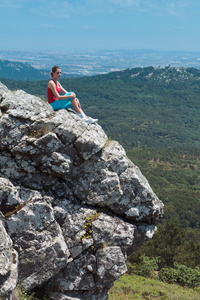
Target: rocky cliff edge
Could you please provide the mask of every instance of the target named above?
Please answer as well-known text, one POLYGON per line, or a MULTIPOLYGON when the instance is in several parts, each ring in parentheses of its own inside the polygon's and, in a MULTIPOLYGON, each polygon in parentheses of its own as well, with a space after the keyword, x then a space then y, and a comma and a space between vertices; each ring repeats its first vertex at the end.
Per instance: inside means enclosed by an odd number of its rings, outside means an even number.
POLYGON ((12 291, 18 284, 29 291, 37 287, 43 287, 56 300, 82 299, 101 300, 107 299, 109 290, 116 279, 126 272, 126 257, 154 235, 156 225, 163 213, 163 204, 153 192, 147 180, 141 173, 138 167, 127 158, 125 151, 116 141, 109 140, 99 124, 92 124, 88 125, 71 111, 63 110, 54 112, 50 105, 39 98, 28 94, 21 90, 13 92, 9 91, 6 86, 0 83, 0 242, 0 296, 11 299, 12 291))

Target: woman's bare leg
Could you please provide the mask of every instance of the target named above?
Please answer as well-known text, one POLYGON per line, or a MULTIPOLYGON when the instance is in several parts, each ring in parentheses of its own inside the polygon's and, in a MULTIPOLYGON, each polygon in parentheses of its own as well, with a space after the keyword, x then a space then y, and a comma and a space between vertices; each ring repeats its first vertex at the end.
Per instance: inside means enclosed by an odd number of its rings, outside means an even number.
POLYGON ((71 102, 76 112, 79 116, 80 117, 88 123, 88 124, 97 122, 98 120, 99 119, 94 119, 90 117, 87 117, 83 111, 80 104, 79 100, 76 98, 74 98, 71 102))
POLYGON ((71 102, 74 107, 75 111, 79 114, 83 114, 84 118, 88 119, 88 118, 83 111, 80 104, 79 100, 76 98, 74 98, 71 102))
POLYGON ((77 98, 74 98, 71 102, 74 108, 77 113, 82 113, 83 112, 79 101, 77 98))

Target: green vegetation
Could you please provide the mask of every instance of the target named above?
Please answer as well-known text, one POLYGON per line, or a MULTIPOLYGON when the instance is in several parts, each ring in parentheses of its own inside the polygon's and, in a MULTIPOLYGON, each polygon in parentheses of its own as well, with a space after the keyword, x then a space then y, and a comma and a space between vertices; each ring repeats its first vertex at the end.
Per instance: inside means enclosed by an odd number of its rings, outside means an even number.
POLYGON ((84 227, 85 227, 86 234, 85 232, 84 236, 83 234, 82 241, 86 238, 92 238, 92 222, 93 222, 98 219, 98 218, 101 214, 101 212, 97 212, 97 210, 94 215, 92 214, 86 218, 86 223, 84 227))
POLYGON ((163 280, 161 281, 166 281, 170 283, 177 283, 182 286, 186 286, 190 288, 194 288, 199 286, 200 284, 200 268, 198 267, 194 268, 196 269, 186 267, 185 265, 181 265, 177 263, 175 263, 174 266, 174 268, 162 268, 162 269, 159 273, 159 279, 163 280))
POLYGON ((182 287, 177 284, 168 284, 165 282, 160 281, 154 278, 147 278, 136 275, 124 275, 115 282, 109 293, 109 300, 131 300, 136 299, 141 300, 146 299, 151 300, 155 299, 160 300, 199 300, 200 288, 191 289, 186 287, 182 287))
MULTIPOLYGON (((152 188, 157 195, 165 203, 165 210, 164 217, 160 223, 154 237, 128 258, 129 275, 123 276, 114 286, 108 299, 199 299, 200 285, 199 271, 200 265, 200 140, 200 70, 192 68, 149 68, 137 68, 95 76, 60 80, 62 84, 67 90, 75 91, 87 114, 99 119, 99 123, 110 138, 119 141, 125 148, 128 156, 141 170, 149 181, 152 188), (182 288, 177 285, 164 283, 158 280, 165 280, 170 283, 175 282, 188 288, 182 288), (152 277, 156 271, 157 279, 143 278, 147 276, 152 277), (189 288, 193 287, 193 291, 189 288)), ((8 88, 14 90, 20 88, 28 92, 39 96, 46 100, 47 81, 34 82, 24 81, 14 81, 3 79, 8 88)), ((88 224, 88 233, 90 228, 88 224)))
POLYGON ((41 70, 37 69, 26 63, 24 63, 16 61, 0 60, 0 78, 2 77, 17 80, 43 80, 48 78, 49 76, 49 72, 45 70, 41 70))

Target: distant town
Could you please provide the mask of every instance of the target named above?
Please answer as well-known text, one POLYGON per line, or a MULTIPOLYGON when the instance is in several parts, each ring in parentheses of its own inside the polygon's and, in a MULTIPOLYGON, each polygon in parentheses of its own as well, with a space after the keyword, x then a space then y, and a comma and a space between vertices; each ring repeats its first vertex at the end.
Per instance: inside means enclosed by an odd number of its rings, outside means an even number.
POLYGON ((200 69, 200 52, 163 51, 149 50, 122 50, 108 51, 104 50, 98 51, 61 51, 54 52, 42 51, 22 51, 0 50, 0 60, 6 60, 27 63, 37 69, 41 69, 50 71, 53 65, 58 65, 62 67, 63 76, 69 74, 76 76, 87 76, 101 74, 130 68, 151 66, 155 67, 174 66, 192 67, 200 69))

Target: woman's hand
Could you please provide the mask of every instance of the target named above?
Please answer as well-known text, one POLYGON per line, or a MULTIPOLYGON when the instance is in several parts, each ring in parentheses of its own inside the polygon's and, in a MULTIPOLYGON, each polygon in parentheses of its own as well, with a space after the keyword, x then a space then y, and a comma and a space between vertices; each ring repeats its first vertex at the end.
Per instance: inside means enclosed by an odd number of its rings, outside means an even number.
POLYGON ((76 95, 73 91, 72 94, 71 93, 70 98, 76 98, 76 95))

